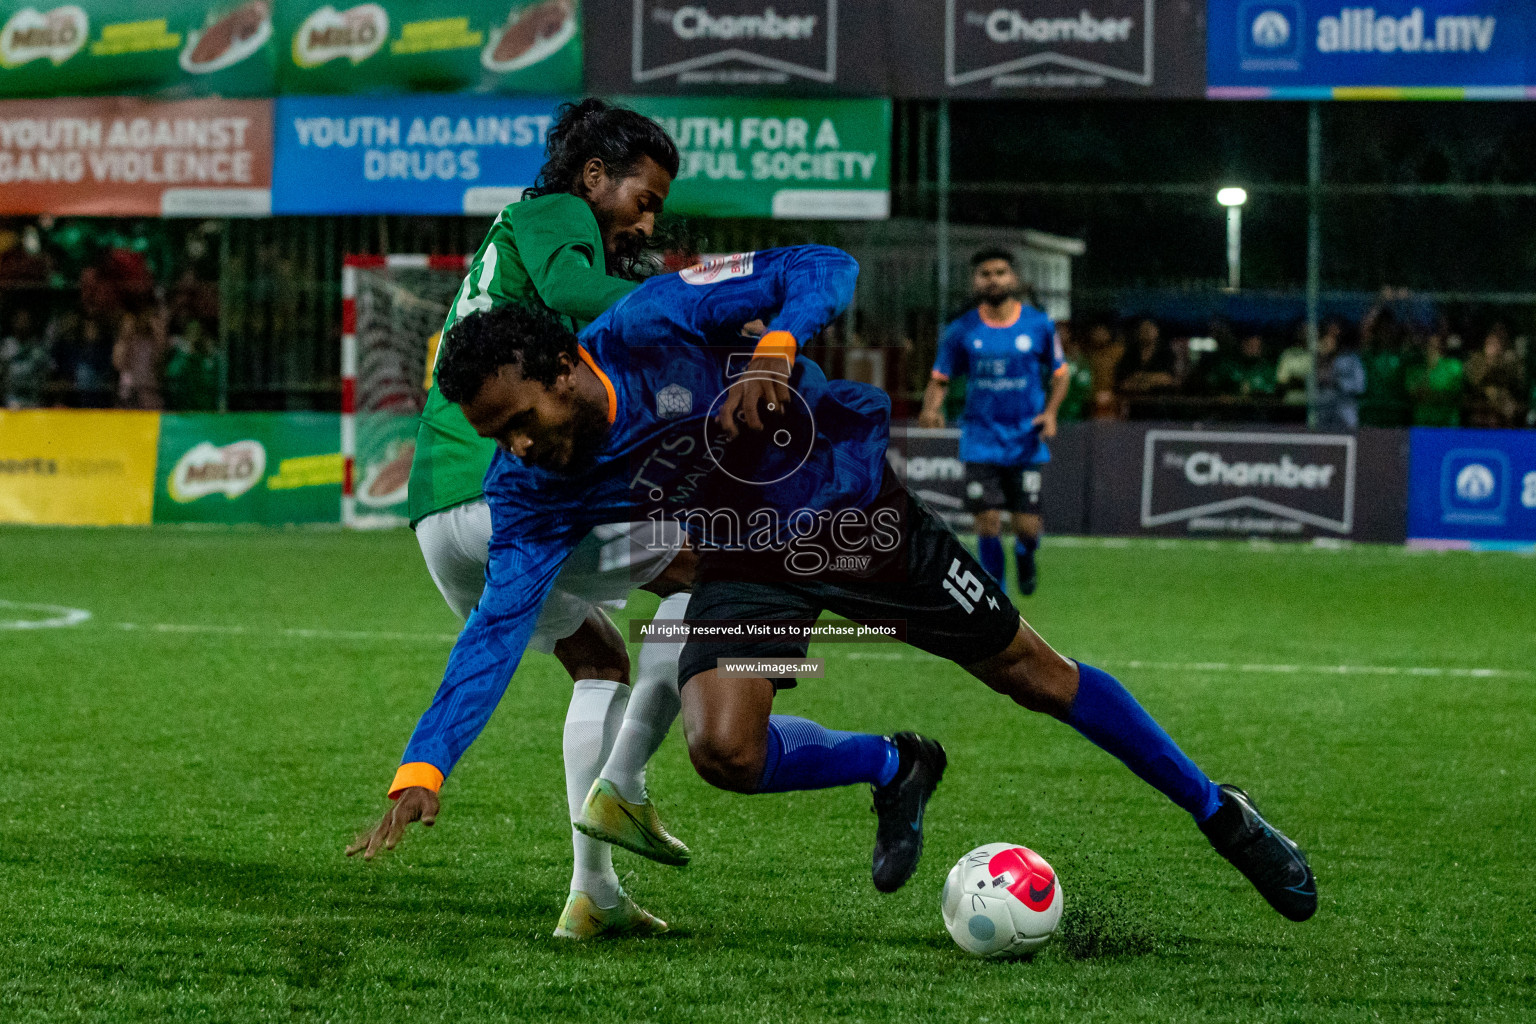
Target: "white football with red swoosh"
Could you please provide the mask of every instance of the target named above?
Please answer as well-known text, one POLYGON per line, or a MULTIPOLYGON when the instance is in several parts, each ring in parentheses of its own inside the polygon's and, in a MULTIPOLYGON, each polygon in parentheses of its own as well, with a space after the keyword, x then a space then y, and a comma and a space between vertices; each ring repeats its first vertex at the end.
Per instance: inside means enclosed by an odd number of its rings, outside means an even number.
POLYGON ((1053 868, 1040 855, 1022 845, 995 843, 976 848, 958 860, 947 876, 942 897, 942 911, 946 927, 958 945, 970 955, 992 958, 1005 958, 1030 954, 1045 944, 1058 928, 1063 908, 1063 891, 1053 868))

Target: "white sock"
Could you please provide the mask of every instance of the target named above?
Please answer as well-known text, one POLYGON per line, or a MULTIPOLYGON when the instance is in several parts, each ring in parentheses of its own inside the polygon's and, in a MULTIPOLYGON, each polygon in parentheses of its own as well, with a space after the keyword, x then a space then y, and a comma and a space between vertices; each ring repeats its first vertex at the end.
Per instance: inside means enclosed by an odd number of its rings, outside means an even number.
MULTIPOLYGON (((564 726, 563 749, 568 805, 571 821, 578 817, 583 803, 611 748, 628 700, 629 688, 617 682, 606 680, 585 679, 576 681, 564 726)), ((612 850, 609 845, 579 833, 572 828, 574 866, 570 889, 587 893, 600 908, 610 908, 618 905, 619 882, 612 864, 612 850)))
MULTIPOLYGON (((633 688, 627 712, 600 777, 613 784, 624 799, 637 803, 646 801, 646 764, 660 746, 680 710, 678 665, 684 644, 649 641, 641 645, 633 688)), ((684 619, 690 594, 684 592, 672 596, 661 602, 656 619, 684 619)))

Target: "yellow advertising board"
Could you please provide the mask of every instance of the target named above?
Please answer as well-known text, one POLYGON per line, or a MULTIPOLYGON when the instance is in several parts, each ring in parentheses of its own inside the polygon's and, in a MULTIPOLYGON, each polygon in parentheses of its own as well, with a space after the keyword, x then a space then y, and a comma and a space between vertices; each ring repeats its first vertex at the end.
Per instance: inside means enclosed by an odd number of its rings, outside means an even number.
POLYGON ((160 416, 153 412, 52 410, 0 411, 0 522, 60 525, 146 525, 151 522, 160 416))

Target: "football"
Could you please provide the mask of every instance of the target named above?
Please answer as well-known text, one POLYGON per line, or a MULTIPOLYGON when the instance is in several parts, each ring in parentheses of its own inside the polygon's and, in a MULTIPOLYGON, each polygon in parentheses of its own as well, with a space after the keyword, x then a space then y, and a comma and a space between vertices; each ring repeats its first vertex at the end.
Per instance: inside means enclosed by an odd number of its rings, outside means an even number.
POLYGON ((1063 892, 1055 872, 1042 856, 1023 846, 995 842, 976 848, 959 859, 946 878, 942 899, 943 918, 950 935, 965 952, 978 957, 1005 958, 1030 954, 1044 945, 1055 932, 1063 911, 1063 892))

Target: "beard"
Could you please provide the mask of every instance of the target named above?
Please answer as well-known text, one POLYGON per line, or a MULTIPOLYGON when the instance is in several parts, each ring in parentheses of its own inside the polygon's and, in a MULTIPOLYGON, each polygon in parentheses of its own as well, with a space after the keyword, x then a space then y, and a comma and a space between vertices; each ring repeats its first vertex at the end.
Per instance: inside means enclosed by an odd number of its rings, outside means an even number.
POLYGON ((580 475, 592 466, 609 427, 605 407, 582 403, 577 405, 573 411, 566 444, 562 446, 543 443, 535 446, 539 454, 532 465, 538 468, 567 475, 580 475))
POLYGON ((978 302, 993 305, 1001 304, 1015 297, 1016 293, 1014 289, 998 285, 994 285, 976 289, 975 296, 978 302))

